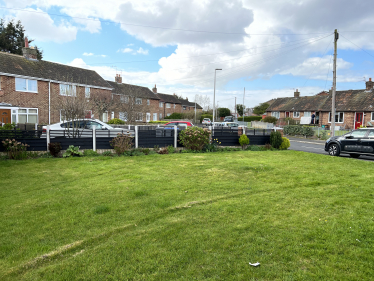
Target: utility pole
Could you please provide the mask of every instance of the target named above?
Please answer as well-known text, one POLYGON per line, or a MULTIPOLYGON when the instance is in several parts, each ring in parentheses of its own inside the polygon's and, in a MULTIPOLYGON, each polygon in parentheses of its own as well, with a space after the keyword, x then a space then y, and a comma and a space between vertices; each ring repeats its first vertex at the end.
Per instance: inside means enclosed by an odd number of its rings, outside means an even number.
POLYGON ((335 107, 336 88, 336 71, 337 51, 337 41, 339 38, 339 34, 337 31, 337 29, 335 29, 334 34, 334 55, 333 74, 333 83, 332 98, 332 102, 331 121, 331 135, 332 137, 335 136, 335 112, 336 106, 335 107))
POLYGON ((237 117, 236 113, 237 114, 236 101, 236 96, 235 99, 235 118, 237 117))
POLYGON ((242 119, 243 117, 242 121, 244 122, 244 111, 245 107, 244 106, 245 92, 245 88, 244 86, 243 100, 243 114, 242 119))

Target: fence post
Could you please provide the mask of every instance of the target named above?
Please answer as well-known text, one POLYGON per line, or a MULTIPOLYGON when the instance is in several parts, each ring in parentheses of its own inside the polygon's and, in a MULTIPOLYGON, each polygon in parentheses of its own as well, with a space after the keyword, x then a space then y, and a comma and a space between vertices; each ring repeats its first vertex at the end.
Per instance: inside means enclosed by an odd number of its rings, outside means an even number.
POLYGON ((38 129, 38 125, 39 124, 35 123, 35 128, 36 132, 38 129))
POLYGON ((93 151, 96 151, 97 150, 96 145, 96 126, 93 126, 92 134, 93 140, 93 151))
POLYGON ((47 151, 49 151, 50 136, 50 127, 51 126, 47 125, 47 129, 46 133, 47 137, 47 151))
POLYGON ((243 126, 243 135, 246 135, 245 128, 245 126, 243 126))
POLYGON ((178 130, 177 126, 174 126, 174 148, 176 149, 177 148, 177 144, 178 130))
POLYGON ((138 148, 138 126, 135 126, 135 148, 138 148))
POLYGON ((128 129, 130 132, 131 128, 131 125, 128 125, 128 129))

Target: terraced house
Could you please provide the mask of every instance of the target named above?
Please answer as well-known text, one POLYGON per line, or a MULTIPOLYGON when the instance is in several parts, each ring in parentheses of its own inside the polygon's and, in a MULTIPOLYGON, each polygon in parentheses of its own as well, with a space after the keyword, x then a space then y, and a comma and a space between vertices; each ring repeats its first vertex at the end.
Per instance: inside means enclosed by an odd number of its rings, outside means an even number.
MULTIPOLYGON (((335 123, 338 128, 345 129, 355 129, 361 126, 374 126, 374 83, 370 78, 366 83, 366 88, 361 90, 354 90, 336 91, 336 103, 335 123)), ((296 90, 294 97, 278 98, 272 101, 271 105, 267 108, 266 112, 267 116, 274 116, 280 119, 289 117, 299 121, 303 117, 310 117, 315 113, 315 123, 321 126, 329 127, 331 123, 332 91, 326 92, 322 92, 316 95, 300 97, 300 93, 296 90)))
MULTIPOLYGON (((23 50, 23 56, 0 52, 0 121, 7 123, 13 122, 18 123, 33 123, 46 124, 58 122, 63 118, 60 106, 62 99, 68 96, 81 96, 89 101, 92 96, 111 97, 112 89, 110 85, 98 74, 94 71, 70 66, 37 59, 36 50, 26 44, 26 46, 23 50)), ((86 116, 89 117, 94 116, 104 121, 108 118, 106 113, 101 116, 93 109, 88 108, 86 116)))

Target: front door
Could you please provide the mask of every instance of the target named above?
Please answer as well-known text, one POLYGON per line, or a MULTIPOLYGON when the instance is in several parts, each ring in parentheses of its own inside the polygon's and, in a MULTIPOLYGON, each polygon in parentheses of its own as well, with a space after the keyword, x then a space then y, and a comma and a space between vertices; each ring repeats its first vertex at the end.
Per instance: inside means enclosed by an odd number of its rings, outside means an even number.
POLYGON ((290 112, 285 112, 285 116, 286 118, 290 117, 290 112))
POLYGON ((150 113, 146 113, 146 122, 152 121, 149 119, 151 118, 151 114, 150 113))
POLYGON ((157 113, 153 113, 153 121, 157 121, 157 113))
POLYGON ((0 121, 3 123, 8 124, 6 123, 11 123, 11 110, 9 109, 0 109, 0 121))
POLYGON ((355 129, 358 129, 363 123, 363 113, 356 113, 355 124, 355 129))

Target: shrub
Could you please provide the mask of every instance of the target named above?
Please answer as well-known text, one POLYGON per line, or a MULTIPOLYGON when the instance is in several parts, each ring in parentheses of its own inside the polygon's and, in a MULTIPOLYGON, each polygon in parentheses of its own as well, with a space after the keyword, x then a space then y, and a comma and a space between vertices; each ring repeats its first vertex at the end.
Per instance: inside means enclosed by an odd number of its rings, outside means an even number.
POLYGON ((8 154, 9 159, 21 160, 27 158, 27 154, 26 151, 29 146, 28 144, 24 144, 14 139, 10 140, 11 139, 4 139, 6 140, 2 141, 4 147, 8 154))
POLYGON ((263 146, 264 150, 271 150, 272 149, 272 145, 268 143, 263 146))
POLYGON ((56 142, 52 142, 50 143, 49 143, 48 147, 50 154, 54 157, 58 157, 60 152, 62 148, 61 149, 61 144, 56 142))
POLYGON ((117 118, 114 118, 110 120, 106 123, 111 124, 116 124, 121 125, 126 124, 126 122, 122 120, 117 118))
POLYGON ((256 145, 251 145, 253 146, 248 146, 247 150, 256 151, 260 151, 260 147, 256 145))
POLYGON ((264 122, 276 124, 276 123, 278 119, 276 117, 270 116, 268 116, 263 119, 264 122))
POLYGON ((142 152, 146 155, 150 154, 150 149, 148 148, 144 148, 143 150, 142 148, 142 152))
POLYGON ((314 131, 312 127, 296 125, 290 125, 288 126, 284 126, 284 134, 289 135, 299 135, 307 136, 312 136, 314 135, 314 131))
POLYGON ((290 142, 288 138, 284 137, 282 137, 282 142, 279 148, 281 150, 287 150, 290 146, 290 142))
POLYGON ((15 123, 7 123, 2 126, 0 126, 0 130, 11 130, 15 129, 16 125, 15 123))
MULTIPOLYGON (((245 116, 244 118, 244 122, 258 121, 262 120, 262 116, 245 116)), ((243 117, 239 117, 238 120, 239 121, 243 121, 243 117)))
POLYGON ((66 151, 63 155, 64 158, 69 157, 76 157, 74 156, 78 157, 83 155, 83 153, 81 152, 79 152, 79 147, 75 147, 74 145, 70 145, 66 151))
POLYGON ((250 141, 246 135, 244 134, 242 134, 239 139, 239 143, 242 147, 243 151, 249 143, 250 141))
POLYGON ((113 156, 112 152, 108 150, 109 151, 104 151, 102 154, 102 156, 111 156, 109 157, 113 156))
POLYGON ((188 128, 180 132, 180 140, 181 144, 185 146, 187 149, 198 150, 202 150, 205 145, 210 143, 209 142, 209 138, 210 132, 208 129, 205 129, 197 127, 188 127, 188 128))
POLYGON ((204 150, 206 152, 215 152, 219 150, 219 144, 221 144, 221 142, 219 142, 217 138, 216 139, 212 139, 209 144, 205 145, 204 150))
POLYGON ((99 156, 99 153, 95 152, 97 151, 89 150, 85 150, 83 153, 84 156, 92 157, 97 156, 99 156))
POLYGON ((132 145, 132 137, 126 134, 118 134, 117 137, 113 138, 110 142, 110 144, 114 149, 118 156, 122 154, 126 151, 131 149, 132 145))
POLYGON ((159 149, 159 145, 155 145, 154 147, 154 151, 157 152, 158 152, 160 148, 159 149))
POLYGON ((179 113, 175 112, 173 113, 169 116, 167 116, 163 119, 182 119, 182 113, 179 113))
POLYGON ((298 122, 294 119, 290 117, 287 117, 283 120, 289 125, 296 125, 297 123, 298 122))
POLYGON ((160 149, 159 149, 158 153, 161 154, 168 154, 169 152, 167 147, 165 147, 160 149))
POLYGON ((175 150, 174 146, 170 145, 167 147, 167 149, 169 154, 175 153, 175 150))
POLYGON ((282 142, 282 137, 280 132, 278 131, 273 131, 272 133, 271 131, 270 138, 270 142, 271 146, 277 149, 279 149, 280 146, 282 142))

